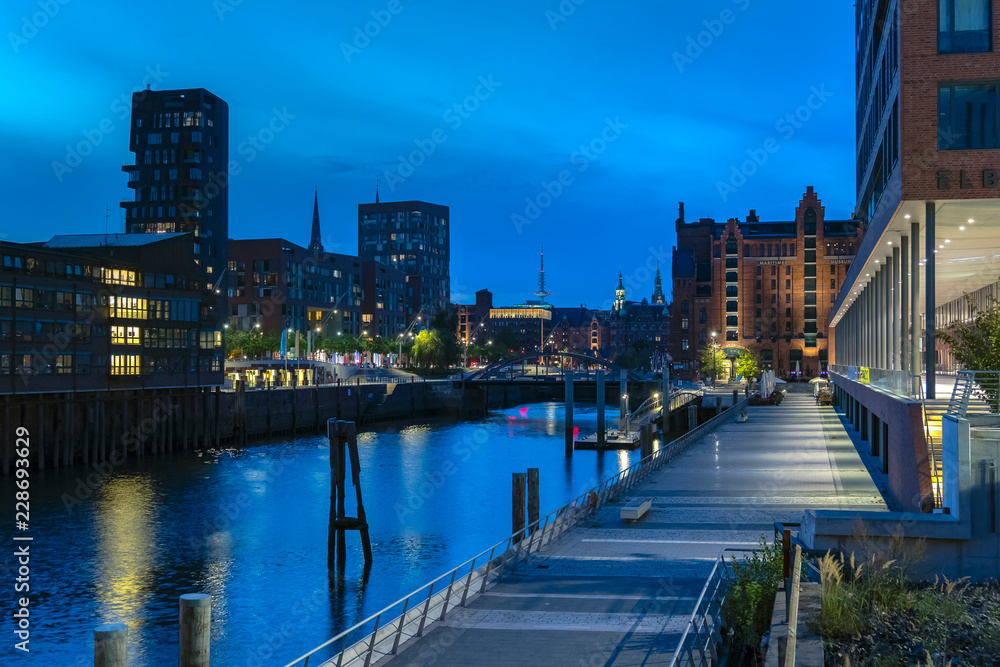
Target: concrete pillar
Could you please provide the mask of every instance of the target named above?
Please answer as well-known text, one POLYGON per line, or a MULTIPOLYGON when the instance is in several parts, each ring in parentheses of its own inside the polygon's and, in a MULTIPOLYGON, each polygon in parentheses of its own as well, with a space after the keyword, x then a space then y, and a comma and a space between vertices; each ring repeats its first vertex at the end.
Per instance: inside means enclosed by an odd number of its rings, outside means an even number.
POLYGON ((912 375, 919 375, 921 371, 920 360, 920 353, 921 345, 919 337, 919 223, 914 221, 911 225, 911 233, 910 262, 911 266, 910 277, 910 289, 909 293, 910 301, 910 319, 909 323, 910 333, 910 362, 909 369, 912 375))
POLYGON ((925 207, 926 260, 925 265, 925 358, 924 365, 926 373, 926 388, 925 395, 927 399, 935 399, 936 365, 936 344, 935 307, 936 289, 935 278, 936 226, 935 222, 936 208, 934 202, 926 202, 925 207))
POLYGON ((891 292, 892 282, 892 267, 891 254, 882 259, 884 268, 882 274, 882 304, 884 329, 883 354, 883 369, 891 369, 892 349, 892 296, 891 292))
POLYGON ((901 285, 900 248, 895 246, 892 252, 892 281, 891 285, 892 303, 892 334, 893 370, 897 371, 901 370, 901 334, 902 328, 900 324, 901 285))
POLYGON ((688 431, 693 430, 698 424, 698 406, 693 404, 688 406, 688 431))
POLYGON ((179 632, 180 636, 179 659, 179 667, 209 667, 210 663, 211 611, 211 597, 206 594, 185 594, 180 596, 179 603, 179 632))
POLYGON ((597 440, 598 446, 604 445, 605 441, 606 424, 605 423, 605 379, 603 370, 596 370, 596 377, 597 425, 597 440))
POLYGON ((94 630, 94 667, 127 667, 127 644, 128 626, 123 623, 113 623, 97 626, 94 630))
POLYGON ((622 397, 626 395, 628 391, 627 380, 627 371, 623 370, 620 373, 620 390, 619 394, 620 406, 620 424, 624 424, 626 415, 626 410, 625 401, 622 397))
POLYGON ((574 446, 574 438, 573 413, 574 409, 573 380, 573 372, 568 370, 565 373, 565 450, 566 454, 572 454, 574 446))
POLYGON ((909 292, 910 281, 909 277, 910 269, 910 259, 909 236, 902 236, 900 254, 900 271, 898 281, 900 297, 900 339, 901 343, 900 354, 900 370, 910 370, 910 348, 911 342, 909 337, 910 329, 909 323, 910 319, 909 292))

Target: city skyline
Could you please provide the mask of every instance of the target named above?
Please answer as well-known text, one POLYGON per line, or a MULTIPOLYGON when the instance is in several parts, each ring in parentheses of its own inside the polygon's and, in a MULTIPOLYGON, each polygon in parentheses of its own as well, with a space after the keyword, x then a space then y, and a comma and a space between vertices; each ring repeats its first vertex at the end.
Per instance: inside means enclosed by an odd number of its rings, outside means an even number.
POLYGON ((698 7, 618 11, 592 4, 538 2, 514 8, 424 7, 406 2, 376 3, 339 12, 317 4, 306 18, 226 1, 181 4, 175 14, 155 17, 145 8, 113 21, 96 9, 62 5, 38 27, 39 4, 19 3, 10 9, 5 57, 11 85, 24 92, 1 107, 9 156, 2 173, 8 201, 7 240, 26 242, 72 232, 102 233, 115 232, 125 228, 118 203, 130 195, 120 166, 128 163, 128 98, 135 89, 206 88, 229 102, 231 117, 230 237, 237 239, 281 236, 308 246, 314 189, 319 188, 327 251, 352 253, 357 243, 356 206, 373 201, 378 177, 382 201, 419 200, 450 206, 454 223, 450 292, 455 303, 469 302, 477 289, 490 288, 502 303, 522 302, 535 289, 538 243, 548 246, 547 280, 553 303, 601 308, 612 298, 618 263, 635 286, 630 299, 652 293, 652 280, 640 280, 652 256, 668 274, 677 201, 686 201, 690 217, 741 218, 753 207, 763 219, 786 220, 793 214, 787 202, 809 184, 818 188, 832 216, 849 218, 854 204, 854 71, 849 52, 833 46, 853 39, 853 9, 758 4, 743 0, 698 7), (805 57, 790 58, 786 36, 801 34, 801 24, 824 24, 805 57), (258 44, 251 26, 271 25, 275 40, 258 44), (425 34, 441 34, 443 40, 417 41, 425 34))

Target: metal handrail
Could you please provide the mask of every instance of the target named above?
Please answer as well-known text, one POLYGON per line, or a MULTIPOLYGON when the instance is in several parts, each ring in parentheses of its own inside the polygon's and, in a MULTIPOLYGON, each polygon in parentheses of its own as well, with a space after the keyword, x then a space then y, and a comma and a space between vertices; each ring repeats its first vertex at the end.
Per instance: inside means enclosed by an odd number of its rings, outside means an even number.
POLYGON ((934 444, 933 437, 930 432, 930 427, 925 394, 923 384, 918 378, 915 383, 918 393, 917 397, 921 405, 923 426, 924 426, 925 439, 928 448, 929 464, 931 476, 931 484, 932 498, 935 510, 943 507, 943 493, 941 476, 943 472, 938 466, 937 453, 934 444))
POLYGON ((956 373, 956 380, 951 399, 949 403, 948 414, 963 418, 970 414, 1000 414, 1000 371, 968 370, 961 370, 956 373))
POLYGON ((318 652, 336 643, 341 642, 341 651, 320 665, 348 666, 359 660, 366 666, 388 655, 395 655, 399 645, 410 638, 422 636, 427 619, 445 620, 449 606, 466 606, 469 590, 480 593, 484 592, 491 580, 496 582, 509 566, 513 567, 539 549, 575 525, 582 519, 633 486, 669 461, 686 438, 682 437, 666 445, 539 520, 443 574, 432 581, 285 665, 285 667, 309 667, 309 660, 318 652), (390 622, 379 625, 379 621, 403 602, 403 612, 390 622), (373 622, 375 629, 361 633, 361 638, 347 645, 347 638, 373 622), (447 592, 434 594, 434 585, 450 576, 447 592), (409 602, 419 595, 422 603, 415 609, 409 602), (467 566, 469 570, 456 584, 456 575, 467 566), (416 633, 407 633, 406 628, 418 624, 416 633), (499 555, 494 554, 500 545, 506 545, 499 555), (490 556, 482 561, 478 561, 487 552, 490 556), (421 594, 427 588, 426 600, 421 594), (457 605, 452 601, 458 596, 457 605))

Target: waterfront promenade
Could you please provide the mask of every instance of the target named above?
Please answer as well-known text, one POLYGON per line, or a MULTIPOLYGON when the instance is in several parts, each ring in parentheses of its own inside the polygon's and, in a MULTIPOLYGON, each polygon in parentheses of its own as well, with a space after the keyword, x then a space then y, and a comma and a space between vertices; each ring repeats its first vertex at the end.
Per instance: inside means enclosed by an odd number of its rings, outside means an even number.
POLYGON ((620 503, 606 505, 592 517, 543 549, 481 595, 429 627, 422 639, 408 641, 397 656, 381 661, 395 665, 619 665, 624 666, 668 663, 714 562, 723 548, 753 548, 763 534, 771 539, 774 521, 798 522, 804 509, 886 510, 886 506, 834 409, 816 406, 811 395, 790 393, 780 406, 751 407, 749 422, 722 424, 626 495, 652 499, 652 508, 642 521, 626 525, 619 517, 620 503))

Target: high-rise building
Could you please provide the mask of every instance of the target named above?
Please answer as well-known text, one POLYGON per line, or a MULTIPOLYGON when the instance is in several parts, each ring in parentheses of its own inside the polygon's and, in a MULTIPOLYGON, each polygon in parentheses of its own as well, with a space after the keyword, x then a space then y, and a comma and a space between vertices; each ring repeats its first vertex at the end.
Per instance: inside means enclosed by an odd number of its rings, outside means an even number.
POLYGON ((449 207, 418 201, 380 202, 376 195, 376 203, 358 205, 358 254, 362 259, 375 261, 403 272, 406 276, 407 321, 411 321, 421 310, 431 318, 438 309, 450 307, 450 214, 449 207))
POLYGON ((125 232, 130 233, 166 233, 187 232, 193 234, 195 259, 206 273, 206 283, 218 284, 226 267, 226 253, 229 230, 228 209, 229 114, 226 102, 204 89, 191 89, 154 91, 148 89, 134 94, 132 100, 129 150, 135 155, 134 163, 121 168, 128 174, 128 187, 134 190, 133 200, 120 202, 125 214, 125 232))
POLYGON ((942 341, 936 340, 935 331, 969 315, 963 294, 986 298, 976 290, 1000 290, 996 226, 1000 221, 1000 52, 995 44, 1000 18, 992 0, 861 0, 856 4, 857 176, 857 215, 865 224, 865 237, 829 320, 835 332, 836 363, 913 375, 927 372, 926 397, 935 398, 934 370, 953 370, 951 355, 942 341))

